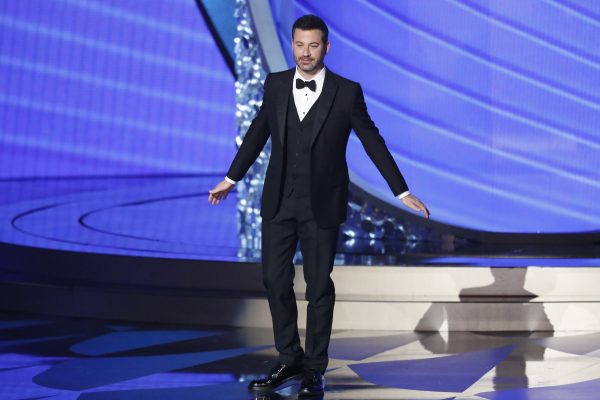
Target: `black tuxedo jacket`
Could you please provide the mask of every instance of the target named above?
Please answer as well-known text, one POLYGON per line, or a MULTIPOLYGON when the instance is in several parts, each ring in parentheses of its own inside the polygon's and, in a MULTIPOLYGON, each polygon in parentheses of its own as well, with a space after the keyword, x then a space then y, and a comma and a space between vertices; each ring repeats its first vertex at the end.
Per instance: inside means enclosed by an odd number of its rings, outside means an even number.
MULTIPOLYGON (((320 228, 334 227, 345 221, 346 217, 349 177, 346 159, 346 149, 350 131, 354 129, 366 151, 396 196, 409 189, 406 183, 377 128, 368 114, 361 86, 357 83, 340 76, 327 69, 321 94, 318 101, 313 129, 311 135, 310 174, 310 190, 313 215, 320 228)), ((295 68, 284 71, 268 74, 264 84, 264 94, 262 106, 249 128, 227 174, 228 178, 240 181, 259 155, 269 137, 272 137, 272 149, 263 189, 261 208, 261 217, 270 221, 278 210, 282 190, 285 149, 286 120, 289 101, 293 101, 292 87, 295 68)))

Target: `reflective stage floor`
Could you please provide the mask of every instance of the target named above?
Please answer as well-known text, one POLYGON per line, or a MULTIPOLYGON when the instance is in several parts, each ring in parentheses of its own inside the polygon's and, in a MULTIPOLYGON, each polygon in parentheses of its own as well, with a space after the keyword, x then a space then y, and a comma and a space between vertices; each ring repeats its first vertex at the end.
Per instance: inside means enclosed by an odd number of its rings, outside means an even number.
MULTIPOLYGON (((255 399, 246 389, 248 381, 267 371, 275 357, 270 329, 231 328, 140 324, 81 319, 66 319, 3 313, 0 318, 0 399, 99 399, 106 400, 137 399, 203 399, 226 400, 255 399)), ((392 331, 334 331, 330 347, 330 365, 326 376, 327 388, 325 399, 420 399, 439 400, 446 399, 531 400, 598 399, 600 391, 600 332, 562 333, 541 332, 527 333, 475 333, 471 332, 427 333, 392 331)), ((261 399, 296 399, 297 384, 265 396, 261 399)))

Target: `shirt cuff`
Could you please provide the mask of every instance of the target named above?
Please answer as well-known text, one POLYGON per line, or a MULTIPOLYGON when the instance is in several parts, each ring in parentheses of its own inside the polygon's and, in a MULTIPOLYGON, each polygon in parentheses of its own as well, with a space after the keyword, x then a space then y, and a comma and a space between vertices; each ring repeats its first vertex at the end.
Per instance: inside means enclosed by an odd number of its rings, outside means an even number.
POLYGON ((406 191, 397 196, 398 199, 402 199, 407 196, 410 195, 410 191, 406 191))
POLYGON ((229 183, 235 185, 237 182, 233 180, 226 176, 224 179, 229 183))

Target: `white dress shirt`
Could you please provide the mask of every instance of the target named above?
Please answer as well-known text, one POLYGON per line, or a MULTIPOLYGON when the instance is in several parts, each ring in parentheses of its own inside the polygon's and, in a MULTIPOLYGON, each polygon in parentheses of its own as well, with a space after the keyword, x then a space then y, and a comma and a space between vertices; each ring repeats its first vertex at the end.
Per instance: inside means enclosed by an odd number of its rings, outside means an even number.
MULTIPOLYGON (((311 108, 315 103, 321 94, 325 77, 326 69, 324 66, 319 73, 312 79, 316 84, 316 89, 314 92, 307 87, 300 89, 296 89, 296 79, 306 80, 300 75, 297 67, 296 69, 292 83, 292 90, 294 101, 300 121, 302 121, 311 108)), ((406 191, 397 196, 399 200, 409 195, 410 191, 406 191)), ((224 177, 226 181, 232 184, 237 183, 228 177, 224 177)))
POLYGON ((297 67, 292 83, 292 90, 294 101, 300 121, 306 116, 321 94, 325 77, 326 69, 324 66, 319 73, 311 80, 314 80, 316 84, 316 89, 314 92, 307 87, 300 89, 296 89, 296 79, 305 80, 299 73, 297 67))

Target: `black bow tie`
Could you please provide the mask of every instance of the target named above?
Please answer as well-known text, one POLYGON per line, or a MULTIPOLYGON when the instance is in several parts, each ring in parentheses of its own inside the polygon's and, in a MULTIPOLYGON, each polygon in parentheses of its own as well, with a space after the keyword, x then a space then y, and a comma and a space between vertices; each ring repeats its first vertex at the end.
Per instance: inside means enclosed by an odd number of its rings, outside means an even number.
POLYGON ((301 89, 305 87, 309 88, 311 91, 316 92, 316 83, 314 80, 306 81, 297 78, 296 81, 296 87, 297 89, 301 89))

